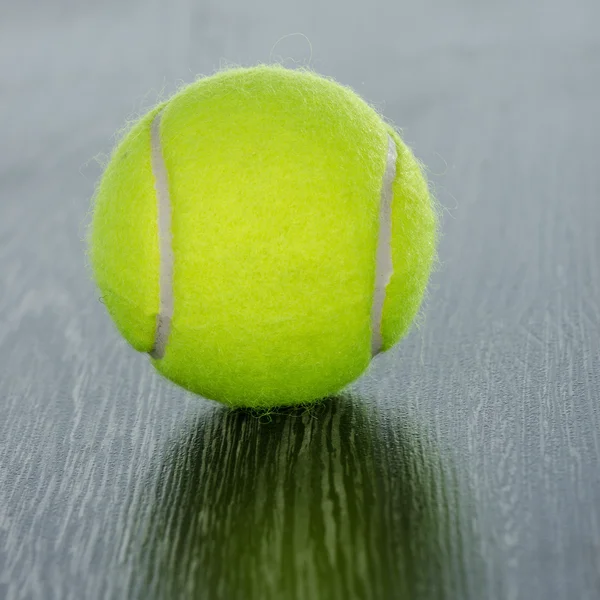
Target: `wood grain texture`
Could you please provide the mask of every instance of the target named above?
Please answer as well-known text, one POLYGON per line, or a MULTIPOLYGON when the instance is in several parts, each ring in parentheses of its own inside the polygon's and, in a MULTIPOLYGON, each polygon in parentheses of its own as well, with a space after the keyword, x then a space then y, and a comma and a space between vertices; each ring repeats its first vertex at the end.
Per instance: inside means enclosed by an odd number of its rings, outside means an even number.
POLYGON ((432 0, 410 3, 306 0, 289 6, 270 0, 249 4, 241 0, 83 3, 58 0, 40 5, 26 0, 4 8, 0 25, 0 567, 0 599, 325 599, 596 600, 600 595, 600 191, 597 141, 600 137, 600 49, 597 32, 600 5, 594 0, 512 0, 494 3, 432 0), (272 59, 308 61, 310 51, 303 37, 278 38, 302 30, 313 46, 312 66, 354 87, 404 130, 404 137, 426 164, 444 212, 444 235, 423 321, 399 347, 375 360, 367 374, 339 396, 306 413, 282 410, 270 420, 223 408, 173 387, 120 340, 100 303, 86 267, 83 242, 89 204, 100 168, 92 157, 110 150, 116 130, 131 116, 198 73, 210 73, 222 61, 249 64, 272 59))

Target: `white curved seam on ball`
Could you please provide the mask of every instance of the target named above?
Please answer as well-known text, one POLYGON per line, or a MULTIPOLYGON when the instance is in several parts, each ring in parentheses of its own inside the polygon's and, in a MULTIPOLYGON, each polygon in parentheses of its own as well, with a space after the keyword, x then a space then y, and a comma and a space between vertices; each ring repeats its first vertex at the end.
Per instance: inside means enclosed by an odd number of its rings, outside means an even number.
POLYGON ((392 213, 393 185, 396 175, 397 150, 395 141, 392 136, 388 134, 388 141, 386 167, 383 175, 380 202, 378 239, 376 259, 376 268, 375 287, 371 318, 372 322, 372 333, 371 346, 372 356, 379 354, 383 348, 382 321, 384 304, 386 296, 386 289, 393 273, 392 250, 392 213))
POLYGON ((168 174, 163 155, 160 137, 161 110, 154 118, 151 125, 151 166, 155 181, 159 253, 159 311, 157 315, 154 345, 149 355, 155 359, 163 359, 165 352, 170 332, 173 313, 173 268, 174 260, 172 246, 171 215, 171 203, 169 191, 168 174))

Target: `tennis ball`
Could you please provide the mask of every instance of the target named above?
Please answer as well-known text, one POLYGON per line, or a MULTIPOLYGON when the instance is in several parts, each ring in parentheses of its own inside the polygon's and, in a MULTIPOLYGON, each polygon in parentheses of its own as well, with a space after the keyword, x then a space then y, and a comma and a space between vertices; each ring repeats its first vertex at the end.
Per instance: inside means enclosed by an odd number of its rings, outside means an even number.
POLYGON ((124 338, 137 350, 147 353, 160 373, 189 390, 232 406, 264 407, 301 404, 332 395, 364 373, 374 355, 391 347, 407 332, 422 300, 435 252, 436 219, 426 182, 417 162, 392 127, 350 89, 314 73, 271 66, 227 70, 192 83, 142 117, 115 148, 95 195, 89 242, 90 263, 106 307, 124 338))

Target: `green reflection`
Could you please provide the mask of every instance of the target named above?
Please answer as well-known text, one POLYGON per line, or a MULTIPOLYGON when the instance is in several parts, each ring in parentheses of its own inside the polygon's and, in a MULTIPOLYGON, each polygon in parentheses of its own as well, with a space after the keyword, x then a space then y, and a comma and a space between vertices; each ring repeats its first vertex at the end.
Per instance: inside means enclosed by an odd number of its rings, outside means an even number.
POLYGON ((326 401, 309 412, 296 409, 258 418, 245 412, 216 411, 174 443, 168 454, 150 503, 151 507, 140 523, 143 546, 137 553, 144 574, 143 595, 148 598, 251 599, 286 599, 423 598, 454 597, 459 586, 453 566, 461 562, 461 529, 449 506, 457 506, 456 487, 440 455, 410 422, 379 411, 355 396, 346 395, 326 401))

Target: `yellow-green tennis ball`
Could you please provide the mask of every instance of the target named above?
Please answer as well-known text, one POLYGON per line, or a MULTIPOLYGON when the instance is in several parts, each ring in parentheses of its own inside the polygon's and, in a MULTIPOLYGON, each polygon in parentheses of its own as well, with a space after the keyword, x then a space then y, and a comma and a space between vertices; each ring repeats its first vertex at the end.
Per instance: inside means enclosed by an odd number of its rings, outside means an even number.
POLYGON ((335 393, 362 374, 374 354, 391 347, 407 332, 422 300, 435 252, 436 220, 427 185, 417 162, 392 127, 350 89, 310 72, 288 70, 276 65, 225 71, 193 83, 140 119, 115 149, 96 193, 89 249, 94 275, 108 310, 122 335, 137 350, 149 353, 156 368, 169 379, 201 395, 233 406, 266 407, 306 403, 335 393))

